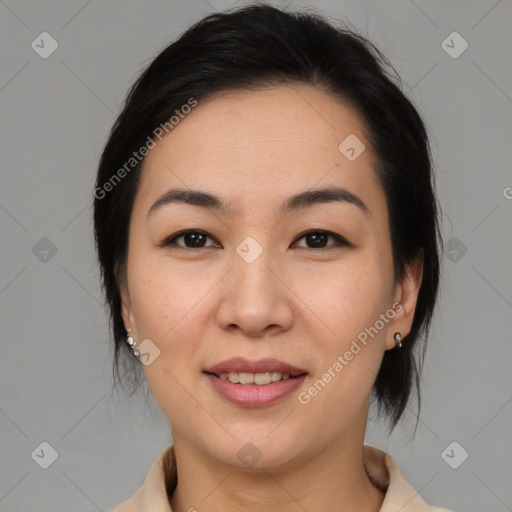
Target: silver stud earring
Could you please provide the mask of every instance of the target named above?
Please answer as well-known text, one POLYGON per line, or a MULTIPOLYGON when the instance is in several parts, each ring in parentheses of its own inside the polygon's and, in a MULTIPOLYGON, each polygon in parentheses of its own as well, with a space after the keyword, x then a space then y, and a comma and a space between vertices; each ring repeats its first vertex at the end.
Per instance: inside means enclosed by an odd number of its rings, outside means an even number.
POLYGON ((127 340, 128 345, 132 348, 133 354, 137 357, 141 356, 139 350, 135 348, 136 346, 136 342, 131 334, 131 329, 127 329, 127 332, 128 336, 126 342, 127 340))
POLYGON ((400 348, 402 348, 403 344, 402 343, 402 336, 400 332, 396 332, 394 335, 394 339, 397 347, 400 348))

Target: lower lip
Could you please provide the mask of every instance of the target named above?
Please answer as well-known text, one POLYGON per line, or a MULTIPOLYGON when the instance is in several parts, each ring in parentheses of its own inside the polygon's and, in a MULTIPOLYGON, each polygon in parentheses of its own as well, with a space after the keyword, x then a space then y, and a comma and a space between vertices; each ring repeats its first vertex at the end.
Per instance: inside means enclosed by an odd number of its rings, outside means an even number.
POLYGON ((300 376, 263 385, 251 384, 235 384, 219 378, 214 375, 205 373, 206 376, 216 391, 225 398, 236 405, 256 407, 257 406, 263 406, 275 403, 291 393, 299 387, 304 381, 307 375, 304 374, 300 376))

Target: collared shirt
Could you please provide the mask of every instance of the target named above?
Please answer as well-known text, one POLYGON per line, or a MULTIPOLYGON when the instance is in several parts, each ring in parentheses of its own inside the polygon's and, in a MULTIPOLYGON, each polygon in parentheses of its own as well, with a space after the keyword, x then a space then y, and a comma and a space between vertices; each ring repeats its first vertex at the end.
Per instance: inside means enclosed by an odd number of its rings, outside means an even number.
MULTIPOLYGON (((366 471, 372 483, 386 493, 380 512, 451 512, 448 510, 427 505, 415 489, 405 480, 393 459, 389 455, 375 447, 364 444, 363 449, 363 460, 366 471)), ((173 445, 169 445, 157 458, 150 469, 142 486, 135 494, 110 512, 172 512, 169 502, 177 484, 177 470, 173 445)))

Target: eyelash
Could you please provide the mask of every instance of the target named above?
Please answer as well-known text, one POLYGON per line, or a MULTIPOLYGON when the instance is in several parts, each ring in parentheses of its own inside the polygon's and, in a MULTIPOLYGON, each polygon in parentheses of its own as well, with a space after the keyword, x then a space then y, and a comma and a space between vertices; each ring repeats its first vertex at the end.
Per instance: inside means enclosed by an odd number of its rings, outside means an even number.
MULTIPOLYGON (((175 240, 189 234, 200 234, 214 240, 209 234, 201 230, 193 229, 187 229, 179 232, 167 238, 157 245, 160 247, 166 247, 173 245, 180 249, 197 251, 198 250, 212 247, 213 246, 195 248, 187 247, 175 244, 175 240)), ((337 246, 353 247, 351 243, 341 236, 326 230, 310 230, 303 233, 297 237, 296 242, 309 235, 314 234, 322 234, 335 239, 336 243, 325 247, 317 248, 308 248, 311 250, 315 251, 328 249, 337 246)))

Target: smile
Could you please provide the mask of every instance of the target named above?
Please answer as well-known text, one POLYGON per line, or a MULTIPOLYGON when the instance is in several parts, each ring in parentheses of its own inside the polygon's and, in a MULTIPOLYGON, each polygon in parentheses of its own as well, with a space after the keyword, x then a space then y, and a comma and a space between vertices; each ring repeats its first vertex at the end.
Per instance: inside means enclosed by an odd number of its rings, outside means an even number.
POLYGON ((217 375, 216 376, 223 380, 227 380, 232 383, 245 385, 249 384, 266 385, 283 380, 286 380, 290 378, 290 374, 286 373, 266 371, 266 372, 251 373, 247 372, 230 372, 228 373, 224 372, 217 375))
POLYGON ((203 372, 205 376, 214 390, 222 399, 238 406, 251 407, 259 407, 272 405, 290 396, 295 396, 294 392, 300 387, 308 375, 306 373, 296 376, 292 376, 276 372, 260 372, 256 373, 238 372, 233 372, 217 374, 203 372))

